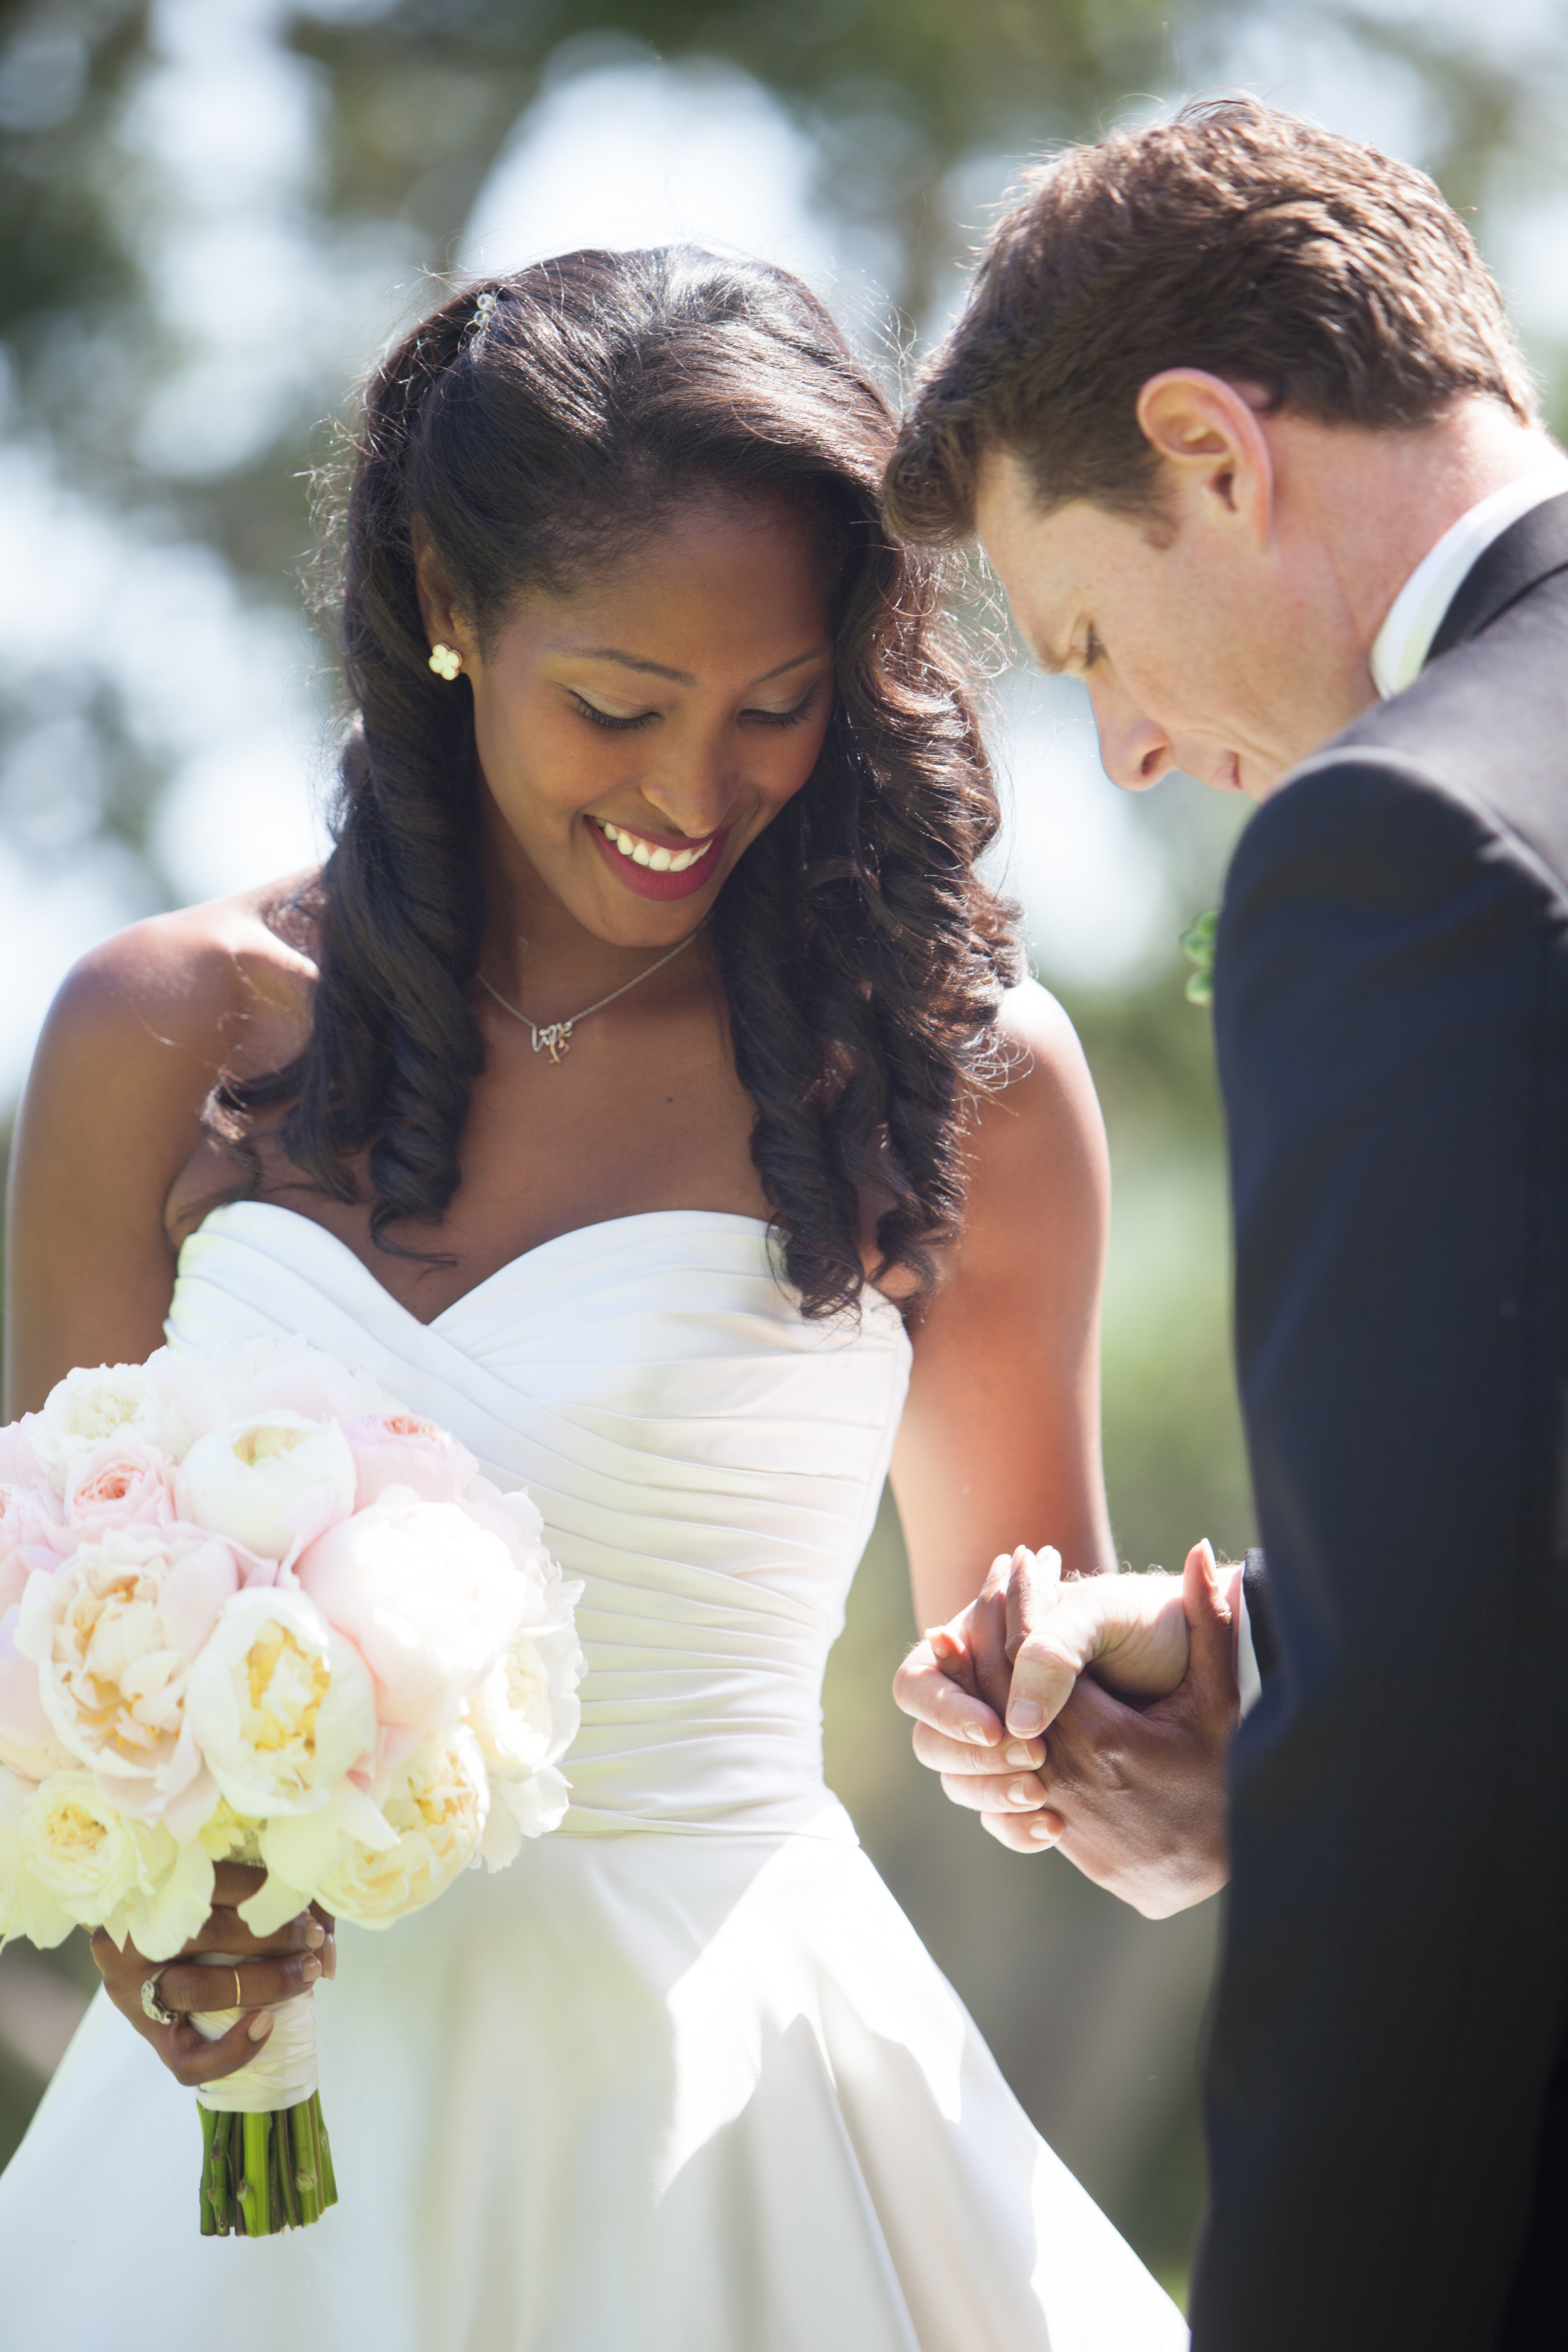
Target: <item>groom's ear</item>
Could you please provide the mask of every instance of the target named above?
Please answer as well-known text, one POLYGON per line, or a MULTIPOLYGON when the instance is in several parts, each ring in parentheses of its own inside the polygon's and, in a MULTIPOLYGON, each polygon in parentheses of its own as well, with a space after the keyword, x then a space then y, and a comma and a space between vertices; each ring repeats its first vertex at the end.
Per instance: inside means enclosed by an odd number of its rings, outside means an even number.
POLYGON ((1163 502, 1178 526, 1190 512, 1224 534, 1240 531, 1250 544, 1262 547, 1274 519, 1275 478, 1270 445, 1261 421, 1266 395, 1252 386, 1238 386, 1198 368, 1170 369, 1147 380, 1140 394, 1136 415, 1142 434, 1162 462, 1160 482, 1163 502))

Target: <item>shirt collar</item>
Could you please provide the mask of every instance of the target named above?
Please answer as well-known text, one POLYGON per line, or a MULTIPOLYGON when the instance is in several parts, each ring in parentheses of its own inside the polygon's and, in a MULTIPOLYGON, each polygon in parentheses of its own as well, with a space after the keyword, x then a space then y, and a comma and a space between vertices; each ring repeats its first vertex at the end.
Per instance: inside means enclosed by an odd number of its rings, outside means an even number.
POLYGON ((1552 447, 1535 469, 1480 500, 1456 521, 1423 559, 1397 595, 1373 643, 1369 658, 1373 680, 1381 698, 1386 699, 1408 688, 1419 674, 1453 597, 1480 555, 1511 525, 1540 504, 1568 490, 1568 456, 1552 447))

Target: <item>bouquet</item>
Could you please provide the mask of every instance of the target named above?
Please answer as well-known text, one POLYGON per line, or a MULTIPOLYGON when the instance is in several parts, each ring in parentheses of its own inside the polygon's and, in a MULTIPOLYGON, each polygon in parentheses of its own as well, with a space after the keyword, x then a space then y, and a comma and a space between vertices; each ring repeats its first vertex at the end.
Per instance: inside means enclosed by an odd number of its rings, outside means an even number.
MULTIPOLYGON (((331 1357, 295 1340, 152 1357, 146 1365, 73 1370, 37 1412, 0 1432, 0 1942, 17 1933, 47 1948, 81 1924, 166 1963, 207 1919, 217 1861, 254 1863, 267 1877, 239 1912, 254 1935, 269 1935, 313 1901, 364 1927, 384 1928, 439 1895, 466 1866, 500 1867, 563 1817, 568 1788, 556 1765, 576 1730, 582 1659, 572 1612, 578 1595, 543 1549, 540 1516, 524 1492, 498 1490, 458 1443, 331 1357)), ((337 2195, 318 2088, 311 1990, 277 2008, 272 2033, 243 2071, 201 2090, 203 2233, 261 2235, 315 2221, 337 2195)), ((215 2039, 244 2012, 215 2009, 194 2021, 215 2039)))

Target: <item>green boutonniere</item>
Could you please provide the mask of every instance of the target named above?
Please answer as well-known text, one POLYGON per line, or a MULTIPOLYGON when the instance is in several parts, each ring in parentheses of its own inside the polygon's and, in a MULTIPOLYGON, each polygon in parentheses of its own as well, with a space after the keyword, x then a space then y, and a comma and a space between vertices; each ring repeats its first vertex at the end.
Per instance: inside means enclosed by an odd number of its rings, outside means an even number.
POLYGON ((1187 979, 1184 992, 1187 1001, 1196 1005, 1207 1007, 1213 1004, 1213 969, 1219 910, 1215 908, 1199 916, 1189 929, 1181 935, 1180 944, 1184 953, 1195 968, 1187 979))

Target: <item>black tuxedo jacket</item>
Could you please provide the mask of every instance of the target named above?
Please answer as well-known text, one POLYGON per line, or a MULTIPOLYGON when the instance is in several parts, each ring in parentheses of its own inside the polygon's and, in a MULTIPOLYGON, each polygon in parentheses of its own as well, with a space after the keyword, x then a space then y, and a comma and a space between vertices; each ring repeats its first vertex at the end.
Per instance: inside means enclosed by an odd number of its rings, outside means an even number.
POLYGON ((1278 1666, 1235 1745, 1233 1878, 1205 2092, 1213 2199, 1194 2291, 1194 2352, 1464 2352, 1568 2345, 1568 496, 1524 516, 1483 554, 1459 590, 1420 678, 1300 767, 1247 829, 1228 878, 1215 959, 1216 1043, 1231 1137, 1239 1381, 1264 1548, 1278 1666))

